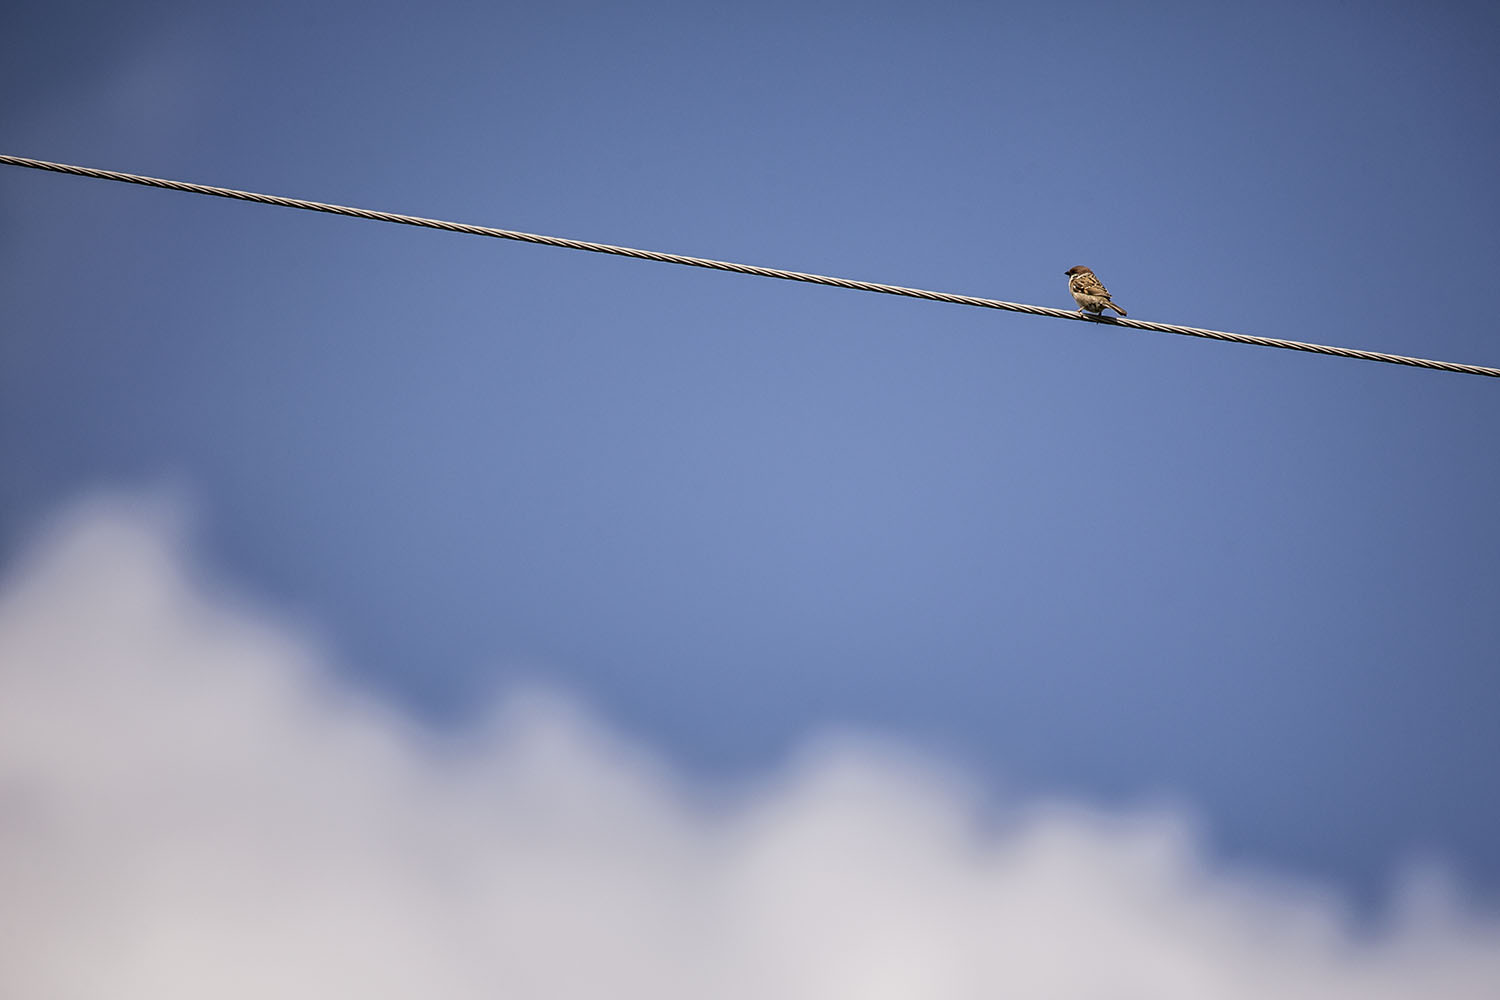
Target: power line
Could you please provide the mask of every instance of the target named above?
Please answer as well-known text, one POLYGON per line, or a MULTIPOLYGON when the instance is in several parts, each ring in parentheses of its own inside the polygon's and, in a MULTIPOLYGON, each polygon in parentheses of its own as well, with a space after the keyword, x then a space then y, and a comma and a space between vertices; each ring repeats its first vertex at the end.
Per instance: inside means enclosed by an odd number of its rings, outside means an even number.
POLYGON ((1124 319, 1086 317, 1074 311, 862 281, 561 238, 316 202, 1 154, 0 164, 17 166, 324 213, 696 267, 887 294, 1071 320, 1081 320, 1115 326, 1402 365, 1456 373, 1500 377, 1500 369, 1183 326, 1124 319))

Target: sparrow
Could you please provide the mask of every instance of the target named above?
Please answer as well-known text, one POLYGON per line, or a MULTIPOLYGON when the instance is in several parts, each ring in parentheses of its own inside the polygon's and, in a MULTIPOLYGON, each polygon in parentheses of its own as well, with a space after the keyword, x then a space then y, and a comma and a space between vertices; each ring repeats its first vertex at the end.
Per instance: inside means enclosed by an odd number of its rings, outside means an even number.
POLYGON ((1112 309, 1121 317, 1127 316, 1126 311, 1116 305, 1111 299, 1111 294, 1090 269, 1081 265, 1070 268, 1065 274, 1069 277, 1068 289, 1080 308, 1080 313, 1085 312, 1098 315, 1106 309, 1112 309))

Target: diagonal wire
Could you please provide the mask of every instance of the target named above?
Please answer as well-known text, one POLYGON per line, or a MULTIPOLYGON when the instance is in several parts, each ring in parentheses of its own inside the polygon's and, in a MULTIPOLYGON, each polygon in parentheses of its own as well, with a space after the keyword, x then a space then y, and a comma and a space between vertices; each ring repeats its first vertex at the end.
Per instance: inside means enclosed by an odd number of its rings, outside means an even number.
POLYGON ((1074 311, 721 261, 363 209, 1 154, 0 164, 17 166, 324 213, 641 259, 808 283, 1071 320, 1079 320, 1121 327, 1402 365, 1455 373, 1500 377, 1499 369, 1206 329, 1128 319, 1097 318, 1074 311))

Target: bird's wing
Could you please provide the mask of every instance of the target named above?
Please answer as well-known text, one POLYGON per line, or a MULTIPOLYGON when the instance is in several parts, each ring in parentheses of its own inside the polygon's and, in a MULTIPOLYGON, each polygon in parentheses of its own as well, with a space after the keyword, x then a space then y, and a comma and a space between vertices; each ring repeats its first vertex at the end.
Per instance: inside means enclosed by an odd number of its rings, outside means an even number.
POLYGON ((1072 279, 1072 290, 1085 294, 1109 297, 1109 292, 1099 279, 1093 273, 1081 273, 1072 279))

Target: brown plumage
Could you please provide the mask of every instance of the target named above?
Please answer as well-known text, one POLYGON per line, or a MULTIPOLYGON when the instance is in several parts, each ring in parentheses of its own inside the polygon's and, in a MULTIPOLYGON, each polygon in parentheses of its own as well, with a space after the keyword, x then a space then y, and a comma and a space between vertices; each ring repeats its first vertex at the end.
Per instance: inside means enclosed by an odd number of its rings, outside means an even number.
POLYGON ((1072 268, 1064 273, 1069 276, 1069 291, 1082 311, 1094 314, 1101 314, 1105 308, 1111 309, 1123 318, 1127 312, 1113 302, 1109 291, 1089 268, 1080 265, 1072 268))

